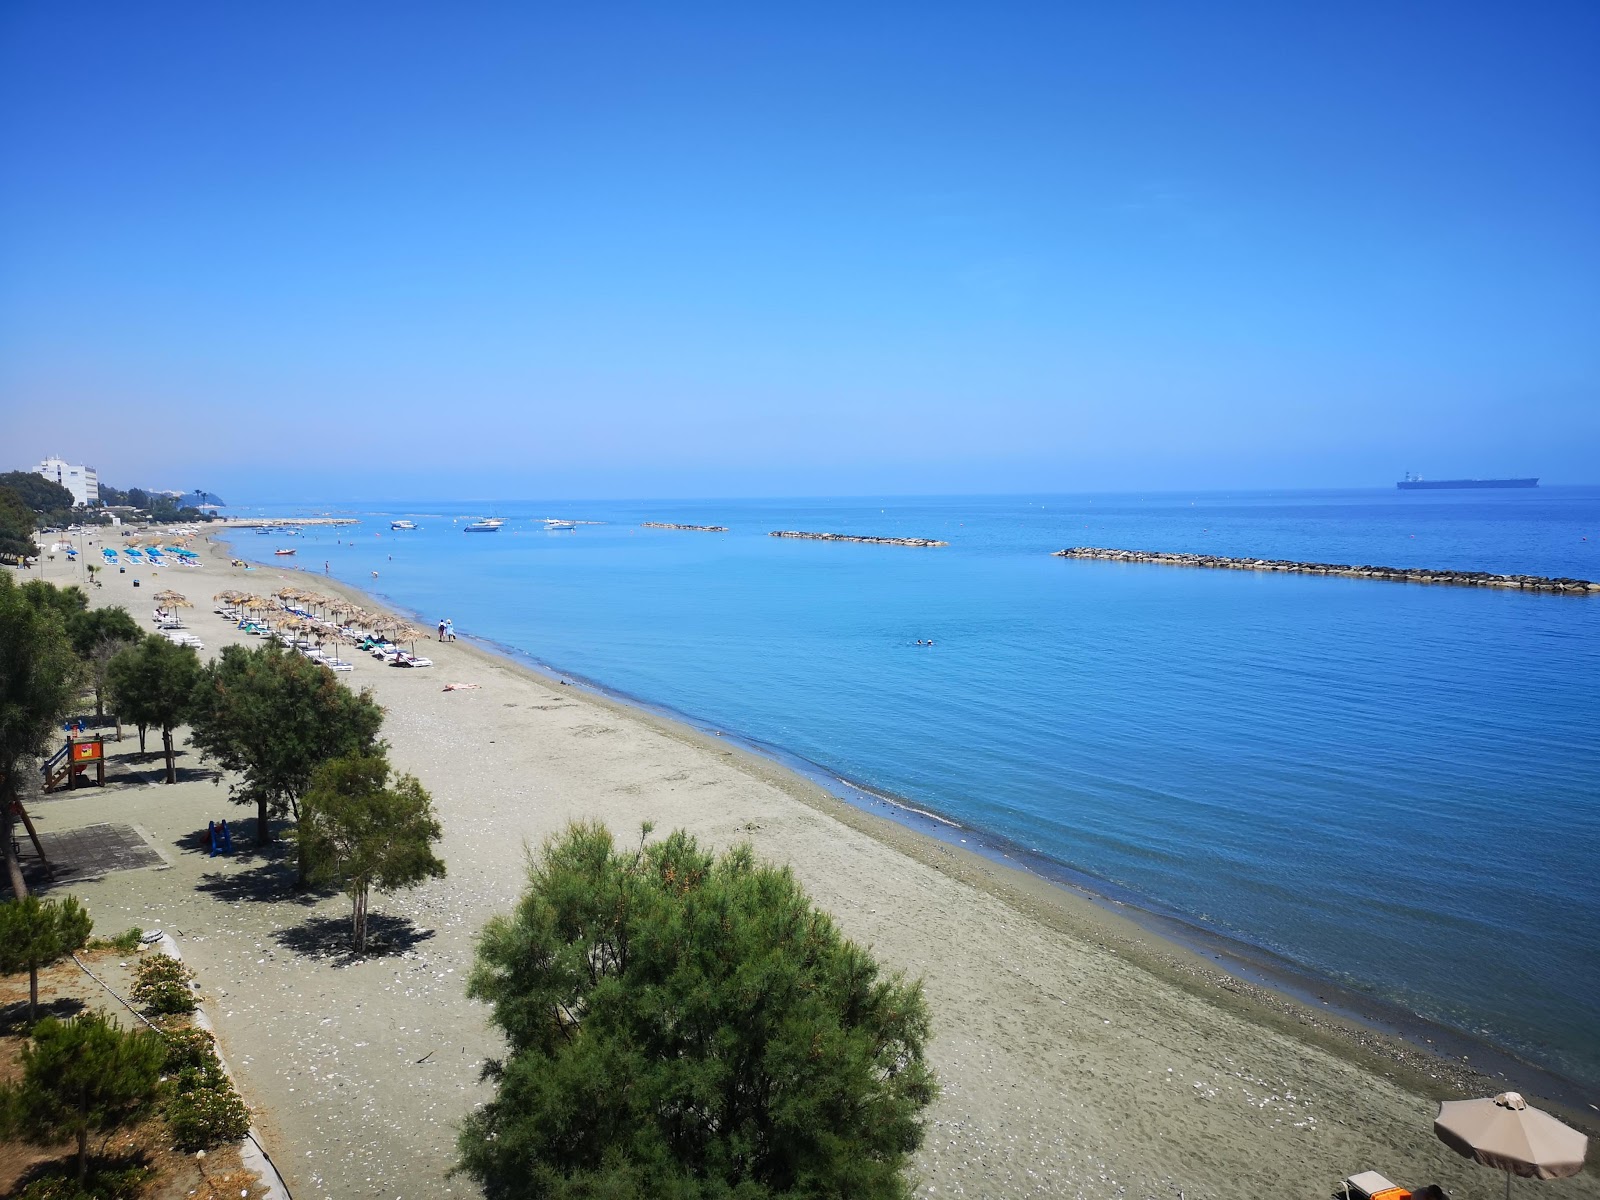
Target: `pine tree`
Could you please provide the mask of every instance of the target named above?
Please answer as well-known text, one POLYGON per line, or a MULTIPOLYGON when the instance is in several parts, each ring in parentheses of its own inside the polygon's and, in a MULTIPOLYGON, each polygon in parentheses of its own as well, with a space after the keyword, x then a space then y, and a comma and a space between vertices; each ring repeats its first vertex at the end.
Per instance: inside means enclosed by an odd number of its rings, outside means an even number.
POLYGON ((13 973, 26 969, 30 976, 29 1021, 37 1020, 38 998, 38 970, 86 946, 93 924, 91 917, 75 897, 68 896, 59 901, 42 901, 36 896, 30 895, 0 903, 0 972, 13 973))
POLYGON ((149 1031, 127 1032, 98 1014, 88 1013, 65 1023, 50 1016, 38 1023, 22 1053, 23 1073, 21 1083, 0 1087, 0 1130, 35 1145, 53 1145, 68 1136, 75 1138, 77 1150, 76 1177, 80 1190, 87 1178, 89 1134, 108 1133, 139 1119, 155 1096, 167 1048, 158 1034, 149 1031))

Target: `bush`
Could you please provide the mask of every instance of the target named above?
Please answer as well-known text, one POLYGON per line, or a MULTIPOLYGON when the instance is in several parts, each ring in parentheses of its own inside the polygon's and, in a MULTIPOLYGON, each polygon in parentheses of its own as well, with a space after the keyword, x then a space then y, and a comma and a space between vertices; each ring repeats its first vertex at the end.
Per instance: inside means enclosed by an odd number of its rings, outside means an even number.
POLYGON ((114 950, 124 953, 132 953, 139 950, 144 932, 136 926, 112 938, 92 938, 88 944, 89 950, 114 950))
POLYGON ((186 1028, 165 1033, 167 1052, 162 1072, 169 1077, 178 1078, 186 1069, 197 1070, 219 1065, 212 1035, 204 1029, 186 1028))
POLYGON ((251 1122, 250 1112, 219 1066, 214 1072, 203 1068, 185 1070, 179 1082, 179 1091, 167 1105, 166 1116, 177 1146, 187 1153, 239 1141, 249 1129, 251 1122))
POLYGON ((201 1029, 182 1029, 167 1035, 167 1056, 164 1067, 165 1073, 174 1078, 174 1094, 166 1106, 166 1117, 178 1148, 191 1152, 237 1141, 248 1131, 251 1121, 250 1114, 221 1065, 211 1034, 201 1029))
POLYGON ((151 1168, 135 1167, 105 1170, 91 1173, 84 1188, 80 1189, 75 1180, 65 1175, 53 1174, 36 1179, 17 1194, 18 1200, 135 1200, 155 1173, 151 1168))
POLYGON ((142 959, 136 969, 132 997, 155 1014, 179 1014, 192 1013, 197 1006, 191 983, 194 976, 179 960, 157 953, 142 959))

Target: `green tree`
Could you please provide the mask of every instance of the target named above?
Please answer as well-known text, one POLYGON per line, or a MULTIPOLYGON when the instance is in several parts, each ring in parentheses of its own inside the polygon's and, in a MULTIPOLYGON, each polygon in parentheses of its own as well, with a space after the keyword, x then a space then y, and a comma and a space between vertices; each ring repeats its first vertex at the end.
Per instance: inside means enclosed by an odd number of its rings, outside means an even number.
POLYGON ((364 953, 366 947, 368 900, 371 888, 388 893, 445 875, 445 865, 432 853, 443 832, 431 806, 431 797, 415 777, 404 773, 390 782, 390 766, 380 754, 356 754, 330 760, 317 769, 302 803, 298 833, 313 882, 332 882, 352 898, 354 951, 364 953))
POLYGON ((75 505, 74 495, 68 488, 36 472, 14 471, 0 474, 0 486, 14 491, 33 513, 42 514, 72 509, 75 505))
POLYGON ((81 1190, 87 1178, 89 1134, 110 1133, 139 1119, 154 1101, 166 1052, 161 1036, 151 1031, 129 1032, 97 1014, 87 1013, 67 1022, 46 1018, 37 1025, 22 1052, 23 1075, 19 1084, 0 1087, 0 1120, 9 1135, 37 1145, 52 1145, 70 1135, 77 1143, 76 1179, 81 1190))
POLYGON ((86 946, 93 925, 91 917, 75 897, 68 896, 59 901, 41 901, 37 896, 28 895, 0 903, 0 972, 9 974, 27 970, 29 974, 29 1021, 37 1020, 38 998, 38 970, 86 946))
POLYGON ((118 710, 140 725, 161 728, 169 784, 176 783, 174 729, 186 719, 202 669, 194 648, 176 644, 156 634, 149 634, 142 641, 126 648, 112 659, 107 670, 107 683, 118 710))
MULTIPOLYGON (((317 767, 330 759, 354 753, 370 753, 376 745, 384 713, 366 689, 356 694, 339 682, 332 671, 274 643, 249 648, 229 645, 204 669, 196 690, 191 722, 192 740, 208 756, 239 776, 229 793, 236 803, 257 805, 257 843, 272 841, 270 818, 290 814, 299 820, 299 804, 317 767)), ((307 879, 307 862, 301 853, 301 880, 307 879)))
POLYGON ((141 639, 141 632, 137 624, 123 607, 114 606, 85 610, 67 621, 68 634, 75 652, 84 666, 88 681, 94 692, 97 718, 104 715, 104 703, 108 688, 110 663, 119 652, 141 639))
POLYGON ((32 536, 37 526, 35 516, 18 493, 11 488, 0 486, 0 556, 14 561, 37 554, 37 547, 32 536))
POLYGON ((491 919, 480 942, 468 994, 487 1001, 509 1044, 509 1055, 485 1068, 497 1095, 467 1119, 459 1136, 460 1170, 479 1182, 490 1200, 647 1195, 755 1200, 778 1196, 904 1197, 909 1191, 902 1169, 924 1134, 920 1114, 938 1090, 922 1053, 930 1025, 920 985, 882 974, 869 953, 841 937, 830 918, 814 908, 789 871, 758 863, 747 845, 715 858, 683 832, 630 853, 619 853, 603 826, 577 825, 545 847, 514 916, 491 919))
POLYGON ((0 845, 5 855, 13 894, 20 897, 27 893, 13 839, 15 816, 13 803, 18 793, 20 771, 31 768, 31 757, 45 753, 50 738, 79 695, 82 667, 72 650, 60 612, 51 605, 36 603, 33 598, 57 590, 43 584, 44 593, 30 584, 18 589, 8 573, 0 573, 0 845))

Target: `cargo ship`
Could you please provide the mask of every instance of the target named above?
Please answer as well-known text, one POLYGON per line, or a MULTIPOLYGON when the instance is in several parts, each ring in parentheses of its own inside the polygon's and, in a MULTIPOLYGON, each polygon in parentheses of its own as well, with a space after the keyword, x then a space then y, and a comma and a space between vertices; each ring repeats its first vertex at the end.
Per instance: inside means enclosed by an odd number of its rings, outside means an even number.
POLYGON ((1396 483, 1396 487, 1401 490, 1499 489, 1512 488, 1534 488, 1538 486, 1538 478, 1427 480, 1409 472, 1404 479, 1396 483))

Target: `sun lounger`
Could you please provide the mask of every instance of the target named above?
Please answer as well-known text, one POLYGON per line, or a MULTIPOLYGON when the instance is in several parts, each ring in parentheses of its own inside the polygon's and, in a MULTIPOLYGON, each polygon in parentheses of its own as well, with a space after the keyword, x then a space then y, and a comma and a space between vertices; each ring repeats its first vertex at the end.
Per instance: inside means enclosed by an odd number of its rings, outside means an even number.
POLYGON ((1377 1171, 1366 1171, 1345 1178, 1333 1194, 1339 1200, 1410 1200, 1410 1190, 1397 1185, 1377 1171))

